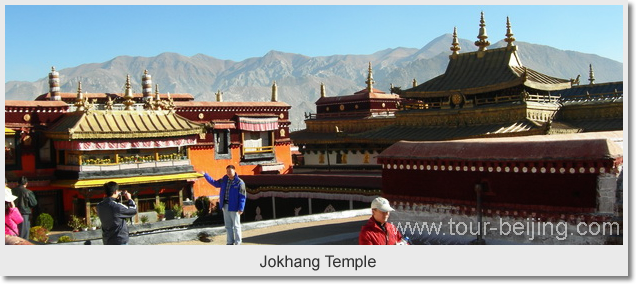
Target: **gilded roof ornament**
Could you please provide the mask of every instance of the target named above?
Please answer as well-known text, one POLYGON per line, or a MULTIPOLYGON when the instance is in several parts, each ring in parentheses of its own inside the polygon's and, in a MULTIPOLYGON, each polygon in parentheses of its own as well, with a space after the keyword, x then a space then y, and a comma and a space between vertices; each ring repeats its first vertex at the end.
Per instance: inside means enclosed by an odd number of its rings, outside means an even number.
POLYGON ((156 101, 160 101, 161 100, 160 95, 158 89, 158 84, 156 84, 155 87, 155 99, 156 101))
POLYGON ((415 87, 417 86, 417 80, 414 78, 412 82, 412 86, 415 87))
POLYGON ((479 51, 485 51, 490 44, 490 42, 486 39, 488 38, 486 30, 486 26, 484 18, 484 14, 482 10, 481 15, 480 24, 479 35, 476 37, 480 40, 474 42, 477 47, 479 47, 479 51))
POLYGON ((222 102, 223 101, 222 99, 222 95, 223 93, 219 90, 217 90, 216 94, 215 92, 216 97, 216 101, 218 102, 222 102))
POLYGON ((158 88, 158 84, 156 84, 155 87, 155 99, 153 103, 152 108, 154 110, 162 110, 164 104, 160 97, 160 94, 158 88))
POLYGON ((507 46, 510 47, 510 46, 514 46, 513 42, 516 40, 513 36, 514 34, 512 33, 511 26, 509 19, 509 17, 507 17, 507 21, 506 26, 507 28, 506 39, 503 40, 506 42, 507 42, 507 46))
POLYGON ((108 96, 108 100, 105 104, 105 109, 108 110, 113 110, 114 103, 110 96, 108 96))
POLYGON ((367 86, 367 90, 372 93, 374 81, 373 76, 371 62, 369 62, 368 72, 368 76, 366 82, 367 86))
POLYGON ((327 97, 326 96, 326 90, 325 85, 322 81, 321 84, 320 90, 321 98, 327 97))
POLYGON ((93 99, 92 104, 91 101, 90 103, 88 98, 83 95, 81 86, 81 82, 78 82, 78 88, 76 102, 75 101, 74 105, 76 108, 76 112, 88 112, 94 109, 94 105, 97 99, 93 99))
POLYGON ((133 99, 134 97, 132 92, 130 79, 130 75, 128 73, 125 86, 125 90, 123 98, 125 99, 123 103, 125 105, 125 109, 123 110, 133 110, 132 105, 133 107, 134 103, 133 99))
POLYGON ((593 85, 595 80, 594 76, 594 72, 592 66, 592 64, 590 64, 589 77, 590 85, 593 85))
POLYGON ((276 81, 274 81, 272 87, 272 91, 271 100, 272 102, 276 102, 278 98, 277 86, 276 81))
POLYGON ((451 46, 450 50, 453 51, 452 55, 456 55, 459 54, 459 50, 461 50, 461 48, 459 45, 458 39, 457 36, 457 29, 458 28, 454 27, 453 36, 452 46, 451 46))
POLYGON ((76 111, 84 111, 84 99, 82 91, 81 82, 81 80, 78 84, 77 94, 76 101, 74 104, 75 108, 76 106, 76 111))

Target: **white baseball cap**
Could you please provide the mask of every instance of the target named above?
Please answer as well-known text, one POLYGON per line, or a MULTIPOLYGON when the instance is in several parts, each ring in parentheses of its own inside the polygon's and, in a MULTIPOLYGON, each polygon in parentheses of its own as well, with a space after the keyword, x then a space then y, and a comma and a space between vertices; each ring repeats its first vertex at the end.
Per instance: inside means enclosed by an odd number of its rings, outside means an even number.
POLYGON ((5 188, 5 202, 12 202, 16 200, 17 198, 17 196, 13 195, 10 188, 6 187, 5 188))
POLYGON ((380 197, 378 197, 372 201, 371 205, 371 209, 378 209, 383 212, 385 212, 396 211, 390 205, 389 201, 387 199, 380 197))

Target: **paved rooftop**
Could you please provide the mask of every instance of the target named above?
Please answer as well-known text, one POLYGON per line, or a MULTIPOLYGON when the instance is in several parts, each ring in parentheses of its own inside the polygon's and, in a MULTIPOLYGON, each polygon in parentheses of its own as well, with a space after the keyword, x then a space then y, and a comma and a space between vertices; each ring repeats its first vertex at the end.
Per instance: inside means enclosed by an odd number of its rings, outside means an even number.
MULTIPOLYGON (((303 222, 270 226, 268 227, 243 230, 243 245, 358 245, 358 235, 362 226, 366 223, 370 215, 359 216, 346 218, 303 222)), ((224 232, 221 234, 200 240, 162 243, 160 245, 226 245, 226 236, 224 232)))

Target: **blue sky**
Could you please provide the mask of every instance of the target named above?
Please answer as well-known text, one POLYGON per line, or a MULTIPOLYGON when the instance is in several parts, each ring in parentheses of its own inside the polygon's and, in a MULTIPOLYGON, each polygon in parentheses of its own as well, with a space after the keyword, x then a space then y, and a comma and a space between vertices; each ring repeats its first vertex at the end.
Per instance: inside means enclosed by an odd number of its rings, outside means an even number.
POLYGON ((189 57, 199 53, 222 59, 239 61, 252 57, 259 57, 271 50, 314 56, 325 56, 337 54, 369 54, 388 48, 404 47, 421 48, 431 40, 445 33, 451 33, 456 25, 460 38, 475 40, 478 33, 480 12, 484 11, 490 43, 504 39, 506 15, 510 17, 513 33, 517 40, 537 44, 548 45, 561 49, 597 54, 620 62, 624 61, 623 6, 559 6, 493 5, 415 6, 407 5, 383 6, 122 6, 5 6, 5 81, 34 81, 47 76, 52 65, 59 70, 87 63, 101 63, 121 55, 152 57, 164 52, 175 52, 189 57))

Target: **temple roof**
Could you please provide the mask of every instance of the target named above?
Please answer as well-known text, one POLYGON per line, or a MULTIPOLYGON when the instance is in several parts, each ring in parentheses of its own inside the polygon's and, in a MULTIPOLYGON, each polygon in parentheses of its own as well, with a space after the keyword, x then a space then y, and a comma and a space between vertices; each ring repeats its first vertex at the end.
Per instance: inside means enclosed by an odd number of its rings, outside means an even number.
POLYGON ((435 141, 450 140, 492 135, 515 135, 522 132, 537 131, 543 130, 543 125, 528 119, 512 122, 481 125, 451 126, 442 127, 436 126, 421 127, 423 126, 407 126, 393 125, 361 133, 352 134, 352 139, 362 139, 370 141, 389 143, 393 143, 401 140, 418 141, 435 141))
POLYGON ((196 107, 292 107, 288 104, 283 102, 273 102, 269 101, 261 102, 221 102, 199 101, 183 101, 179 102, 175 101, 174 103, 177 108, 196 107))
POLYGON ((316 133, 305 131, 292 132, 290 136, 294 142, 298 144, 307 143, 331 144, 340 143, 370 143, 391 144, 401 140, 420 141, 438 141, 460 139, 464 139, 474 137, 507 135, 525 135, 538 134, 544 132, 544 126, 540 123, 526 119, 513 122, 482 125, 452 126, 441 127, 437 126, 413 126, 391 125, 364 132, 351 134, 343 133, 316 133))
POLYGON ((537 136, 531 136, 508 138, 472 139, 456 141, 434 142, 421 142, 401 141, 394 144, 381 153, 378 159, 402 159, 415 160, 428 159, 477 160, 481 161, 490 160, 531 160, 538 161, 561 160, 601 160, 618 158, 623 156, 623 150, 614 142, 606 138, 580 139, 572 135, 541 135, 537 136))
POLYGON ((353 95, 330 97, 321 97, 316 101, 316 105, 340 104, 343 103, 352 102, 369 101, 373 99, 396 100, 400 99, 399 95, 393 94, 386 94, 386 93, 374 88, 370 93, 368 89, 364 89, 353 94, 353 95))
POLYGON ((10 107, 45 107, 50 108, 48 107, 63 108, 68 109, 68 104, 62 101, 36 101, 14 100, 6 100, 5 103, 5 109, 9 108, 10 107))
MULTIPOLYGON (((91 99, 106 99, 109 97, 114 98, 118 97, 123 98, 124 94, 122 93, 83 93, 83 97, 91 99)), ((195 98, 190 94, 185 93, 183 94, 169 94, 160 94, 160 99, 168 99, 168 96, 175 100, 180 101, 191 101, 195 98)), ((77 93, 59 93, 62 100, 75 100, 77 97, 77 93)), ((51 96, 50 92, 39 96, 34 100, 39 101, 49 101, 51 96)), ((135 99, 139 99, 143 98, 143 93, 134 93, 133 96, 135 99)), ((154 98, 157 96, 153 93, 152 97, 154 98)))
POLYGON ((574 86, 568 89, 560 90, 553 92, 552 91, 552 95, 559 95, 563 98, 583 97, 588 94, 594 96, 623 95, 623 82, 621 81, 619 82, 612 82, 596 84, 574 86))
POLYGON ((45 132, 50 138, 70 140, 75 139, 132 139, 145 138, 170 137, 192 135, 204 132, 203 125, 188 120, 172 112, 166 111, 91 111, 87 112, 74 112, 68 113, 45 132))
POLYGON ((521 63, 516 51, 516 46, 452 55, 445 73, 413 88, 405 90, 402 97, 409 98, 416 98, 446 96, 459 91, 465 95, 495 91, 522 85, 540 90, 557 90, 566 89, 571 86, 570 81, 549 76, 525 67, 521 63))

